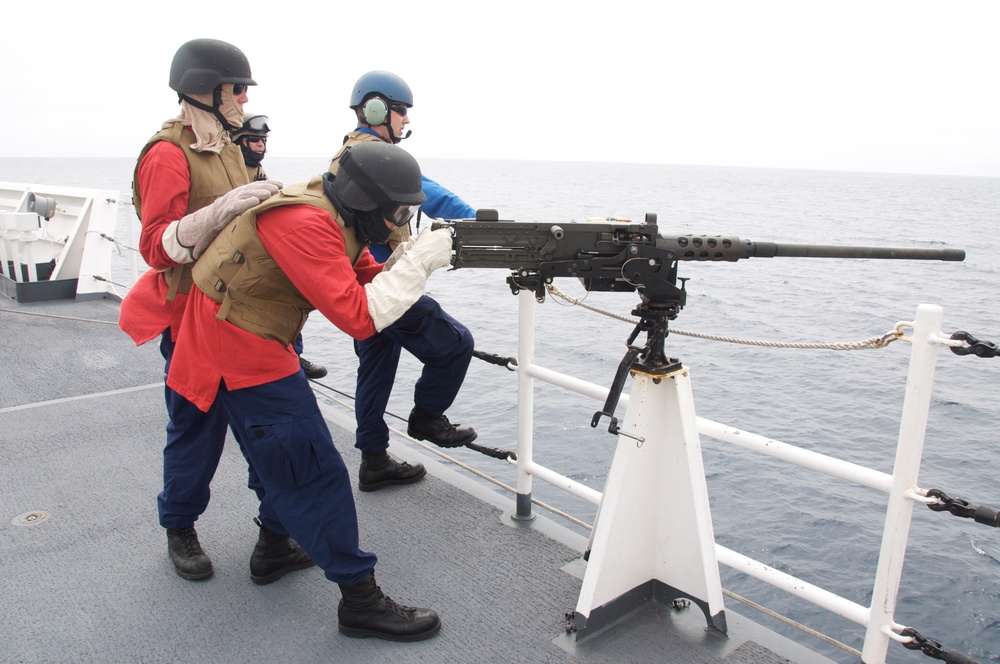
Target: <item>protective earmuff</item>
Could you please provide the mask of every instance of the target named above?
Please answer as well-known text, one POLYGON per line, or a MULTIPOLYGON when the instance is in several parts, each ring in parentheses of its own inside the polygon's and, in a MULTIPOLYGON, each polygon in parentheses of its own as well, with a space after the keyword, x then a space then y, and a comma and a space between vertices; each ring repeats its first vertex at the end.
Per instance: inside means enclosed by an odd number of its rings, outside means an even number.
POLYGON ((379 126, 385 123, 389 114, 389 106, 386 100, 380 97, 374 96, 364 102, 362 109, 362 113, 365 123, 372 126, 379 126))

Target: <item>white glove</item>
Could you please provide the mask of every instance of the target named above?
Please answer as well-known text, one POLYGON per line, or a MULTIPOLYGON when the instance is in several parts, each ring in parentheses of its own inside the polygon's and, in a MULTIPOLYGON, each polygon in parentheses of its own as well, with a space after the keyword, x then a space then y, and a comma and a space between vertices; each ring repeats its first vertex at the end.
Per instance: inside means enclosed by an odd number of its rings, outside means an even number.
POLYGON ((452 235, 450 229, 438 229, 447 231, 447 235, 439 234, 432 238, 419 239, 432 232, 429 226, 418 235, 411 238, 397 247, 383 265, 383 271, 388 271, 405 252, 410 251, 420 240, 423 247, 420 251, 426 254, 433 254, 437 256, 437 260, 443 260, 443 264, 432 267, 431 271, 449 264, 451 260, 451 253, 452 235), (426 244, 429 242, 433 243, 434 249, 426 244), (439 254, 435 252, 444 252, 439 254), (445 245, 447 248, 445 253, 445 245))
POLYGON ((407 250, 414 244, 416 237, 412 237, 408 240, 398 245, 397 247, 388 258, 383 265, 382 271, 385 272, 389 271, 392 267, 407 250))
POLYGON ((284 186, 280 182, 268 180, 252 182, 233 189, 209 205, 171 223, 164 232, 161 241, 168 255, 178 263, 187 263, 195 261, 228 223, 251 208, 259 204, 279 191, 284 186))
POLYGON ((418 235, 416 239, 398 248, 390 258, 397 257, 390 269, 386 267, 365 287, 368 301, 368 308, 377 331, 381 331, 399 319, 423 294, 427 280, 433 271, 451 263, 452 230, 448 228, 433 231, 428 227, 418 235))
POLYGON ((409 255, 415 260, 419 261, 426 270, 428 275, 439 268, 450 265, 453 239, 452 228, 433 230, 428 227, 422 231, 404 253, 404 256, 409 255))

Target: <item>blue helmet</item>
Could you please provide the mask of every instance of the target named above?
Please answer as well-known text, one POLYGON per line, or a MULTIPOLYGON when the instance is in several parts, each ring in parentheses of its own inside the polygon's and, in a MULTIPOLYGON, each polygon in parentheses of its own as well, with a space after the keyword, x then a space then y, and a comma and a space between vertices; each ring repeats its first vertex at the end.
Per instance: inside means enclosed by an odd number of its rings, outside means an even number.
POLYGON ((358 108, 369 98, 376 95, 384 98, 391 103, 400 103, 409 107, 413 107, 413 96, 410 88, 404 80, 398 76, 386 71, 372 71, 360 76, 353 89, 350 102, 350 108, 354 109, 358 108))

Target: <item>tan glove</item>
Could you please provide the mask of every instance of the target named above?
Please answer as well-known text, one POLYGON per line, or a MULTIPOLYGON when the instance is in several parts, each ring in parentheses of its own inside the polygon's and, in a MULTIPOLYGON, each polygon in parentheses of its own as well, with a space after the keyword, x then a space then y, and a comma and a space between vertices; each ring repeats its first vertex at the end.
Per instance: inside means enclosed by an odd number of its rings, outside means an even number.
POLYGON ((277 193, 284 186, 280 182, 268 180, 254 182, 235 188, 212 203, 170 224, 162 236, 162 243, 168 255, 178 263, 187 263, 195 261, 228 223, 243 213, 277 193))
POLYGON ((368 300, 368 308, 377 331, 381 331, 399 319, 423 294, 427 280, 432 272, 451 263, 452 233, 450 227, 433 231, 427 227, 413 241, 400 247, 393 255, 397 259, 365 286, 368 300))

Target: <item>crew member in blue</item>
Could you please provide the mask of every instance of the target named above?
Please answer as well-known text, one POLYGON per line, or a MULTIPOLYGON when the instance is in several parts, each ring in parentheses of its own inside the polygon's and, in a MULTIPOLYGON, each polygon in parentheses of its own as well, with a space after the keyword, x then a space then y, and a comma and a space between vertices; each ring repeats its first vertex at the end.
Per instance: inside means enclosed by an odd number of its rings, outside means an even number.
MULTIPOLYGON (((363 452, 358 484, 361 491, 374 491, 393 484, 408 484, 419 480, 427 473, 423 465, 399 462, 387 454, 389 433, 384 416, 395 378, 401 348, 405 348, 425 364, 414 390, 414 407, 409 414, 407 432, 412 437, 446 447, 460 447, 474 441, 477 435, 474 429, 451 422, 444 413, 452 404, 464 380, 474 350, 474 341, 470 331, 429 298, 421 298, 411 310, 409 329, 399 325, 354 343, 359 362, 356 392, 356 447, 363 452)), ((371 71, 360 77, 353 88, 349 104, 358 117, 358 127, 344 137, 343 145, 332 160, 328 170, 337 174, 344 151, 352 145, 369 142, 398 143, 410 135, 408 111, 413 105, 413 95, 408 85, 397 75, 384 71, 371 71)), ((420 206, 421 212, 433 218, 460 219, 475 217, 475 210, 458 196, 422 174, 422 191, 426 199, 420 206)), ((410 243, 409 223, 393 231, 387 240, 373 242, 368 248, 376 261, 387 262, 410 243)))
MULTIPOLYGON (((408 110, 413 107, 413 95, 407 83, 397 75, 384 71, 371 71, 360 77, 353 88, 349 107, 355 111, 359 123, 356 129, 346 135, 341 149, 333 158, 329 168, 330 172, 336 173, 339 158, 344 148, 360 142, 377 140, 397 144, 413 133, 404 127, 409 124, 408 110)), ((433 219, 474 219, 476 210, 457 195, 423 174, 421 188, 427 200, 420 206, 420 213, 433 219)), ((408 224, 392 234, 387 243, 370 245, 369 249, 375 259, 383 263, 397 246, 410 238, 411 230, 408 224)))

